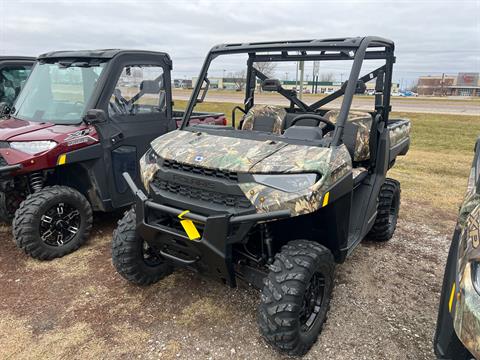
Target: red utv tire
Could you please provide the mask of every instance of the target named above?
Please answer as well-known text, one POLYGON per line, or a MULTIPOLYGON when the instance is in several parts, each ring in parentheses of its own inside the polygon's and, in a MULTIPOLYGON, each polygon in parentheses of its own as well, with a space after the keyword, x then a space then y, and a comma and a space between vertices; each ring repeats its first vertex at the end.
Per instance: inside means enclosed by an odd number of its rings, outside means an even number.
POLYGON ((14 239, 18 247, 22 249, 31 257, 41 260, 49 260, 66 255, 78 249, 88 238, 93 224, 92 209, 87 199, 75 189, 64 186, 54 186, 45 188, 28 196, 26 200, 22 202, 15 214, 12 226, 14 239))

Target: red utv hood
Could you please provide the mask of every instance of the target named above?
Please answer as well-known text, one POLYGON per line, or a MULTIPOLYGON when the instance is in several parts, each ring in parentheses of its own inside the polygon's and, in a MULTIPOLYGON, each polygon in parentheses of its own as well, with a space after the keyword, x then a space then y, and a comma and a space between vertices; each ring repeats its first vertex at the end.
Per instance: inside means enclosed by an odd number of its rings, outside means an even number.
POLYGON ((0 141, 6 141, 13 137, 19 136, 20 135, 35 132, 47 128, 54 126, 53 124, 49 123, 45 123, 31 122, 23 120, 12 118, 0 120, 0 141))

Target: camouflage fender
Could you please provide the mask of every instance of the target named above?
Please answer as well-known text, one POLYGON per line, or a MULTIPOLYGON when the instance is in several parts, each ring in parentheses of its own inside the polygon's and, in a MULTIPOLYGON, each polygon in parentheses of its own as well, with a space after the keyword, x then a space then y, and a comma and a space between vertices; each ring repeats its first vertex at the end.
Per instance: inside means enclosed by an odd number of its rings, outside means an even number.
POLYGON ((289 193, 257 183, 241 183, 240 187, 259 213, 287 209, 291 211, 292 217, 316 211, 321 207, 323 197, 328 189, 337 181, 352 171, 351 159, 347 149, 344 145, 337 148, 322 148, 293 145, 283 149, 252 168, 252 173, 284 173, 315 172, 321 174, 320 179, 310 187, 299 192, 289 193))
POLYGON ((472 167, 468 182, 466 195, 460 209, 458 221, 457 225, 460 229, 460 241, 458 247, 457 267, 456 268, 457 278, 456 301, 453 315, 454 327, 458 337, 462 342, 476 358, 480 358, 480 295, 474 287, 472 277, 472 261, 480 261, 480 195, 476 193, 474 168, 472 167))

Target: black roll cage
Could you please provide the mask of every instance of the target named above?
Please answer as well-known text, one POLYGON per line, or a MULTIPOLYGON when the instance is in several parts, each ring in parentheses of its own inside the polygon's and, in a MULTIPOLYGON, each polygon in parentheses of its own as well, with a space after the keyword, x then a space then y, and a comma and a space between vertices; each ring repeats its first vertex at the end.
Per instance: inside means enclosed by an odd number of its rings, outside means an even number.
POLYGON ((249 110, 254 102, 254 93, 257 77, 263 81, 267 77, 254 67, 254 62, 309 61, 342 60, 354 60, 348 79, 339 90, 310 105, 305 104, 290 91, 281 88, 278 92, 289 100, 303 111, 314 111, 337 98, 344 95, 331 145, 339 146, 342 142, 344 128, 356 89, 358 80, 365 82, 377 78, 375 89, 375 120, 377 127, 380 122, 387 123, 390 110, 390 99, 393 65, 395 61, 394 52, 394 42, 385 38, 374 36, 361 37, 290 41, 226 44, 214 46, 207 55, 186 109, 180 129, 186 128, 203 85, 207 78, 209 66, 214 59, 220 55, 248 53, 245 99, 245 111, 249 110), (364 59, 371 60, 385 60, 385 64, 371 72, 360 77, 360 72, 364 59), (317 53, 308 53, 315 50, 317 53))

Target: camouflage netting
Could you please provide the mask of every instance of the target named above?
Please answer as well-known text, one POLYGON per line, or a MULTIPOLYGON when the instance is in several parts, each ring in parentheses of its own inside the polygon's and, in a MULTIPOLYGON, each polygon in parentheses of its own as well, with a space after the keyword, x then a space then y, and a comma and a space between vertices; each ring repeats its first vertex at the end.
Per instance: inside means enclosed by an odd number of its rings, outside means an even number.
MULTIPOLYGON (((347 121, 353 123, 357 125, 357 130, 354 153, 354 158, 353 160, 357 162, 360 161, 368 160, 370 156, 369 140, 370 136, 370 131, 372 123, 372 116, 367 112, 354 111, 350 111, 347 117, 347 121)), ((330 110, 323 116, 328 120, 335 123, 339 115, 340 110, 330 110)))

